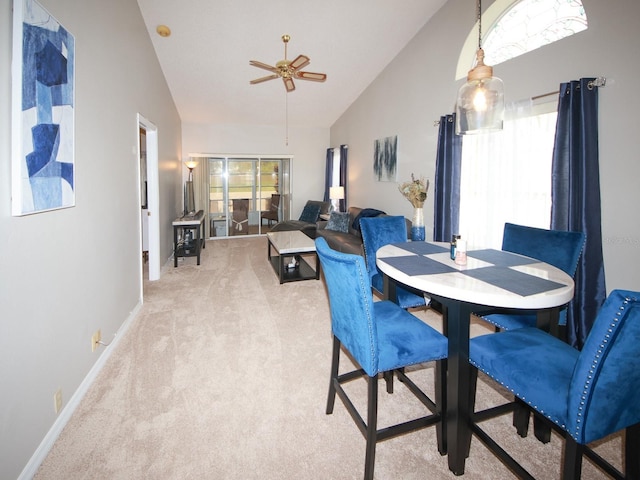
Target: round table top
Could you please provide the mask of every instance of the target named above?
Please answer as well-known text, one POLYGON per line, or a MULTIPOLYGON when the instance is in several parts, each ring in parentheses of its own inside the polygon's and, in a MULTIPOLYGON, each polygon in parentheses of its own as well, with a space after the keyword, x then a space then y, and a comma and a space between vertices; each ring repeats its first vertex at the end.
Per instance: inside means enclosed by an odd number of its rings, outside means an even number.
POLYGON ((467 253, 467 264, 463 266, 457 265, 450 257, 449 243, 419 242, 404 242, 381 247, 376 254, 378 268, 385 274, 397 281, 426 293, 464 302, 495 307, 525 309, 542 309, 564 305, 572 299, 574 291, 574 280, 560 269, 544 262, 505 251, 490 249, 469 249, 467 253))

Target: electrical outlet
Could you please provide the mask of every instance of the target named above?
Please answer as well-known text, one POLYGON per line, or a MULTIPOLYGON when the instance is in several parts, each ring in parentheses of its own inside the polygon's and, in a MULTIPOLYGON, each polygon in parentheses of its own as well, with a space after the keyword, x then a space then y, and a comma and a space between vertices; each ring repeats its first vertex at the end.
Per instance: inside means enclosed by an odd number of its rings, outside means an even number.
POLYGON ((95 351, 98 347, 99 343, 101 340, 101 331, 97 330, 93 335, 91 339, 91 344, 92 352, 96 352, 95 351))
POLYGON ((60 411, 62 407, 62 393, 61 389, 58 389, 54 394, 54 410, 57 415, 60 411))

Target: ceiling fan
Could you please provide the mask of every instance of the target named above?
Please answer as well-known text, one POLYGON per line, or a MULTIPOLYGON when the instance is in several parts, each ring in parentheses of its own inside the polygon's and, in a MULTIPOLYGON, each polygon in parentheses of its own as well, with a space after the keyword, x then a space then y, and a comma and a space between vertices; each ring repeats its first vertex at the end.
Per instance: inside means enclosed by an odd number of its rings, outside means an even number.
POLYGON ((282 78, 287 92, 295 90, 294 78, 304 80, 308 80, 320 82, 324 82, 327 76, 323 73, 315 73, 302 71, 298 70, 310 64, 310 58, 304 55, 300 55, 291 61, 287 59, 287 45, 290 39, 290 35, 286 35, 281 36, 285 46, 285 59, 279 61, 273 66, 254 60, 249 61, 250 65, 270 71, 273 74, 250 81, 250 84, 255 84, 278 78, 282 78))

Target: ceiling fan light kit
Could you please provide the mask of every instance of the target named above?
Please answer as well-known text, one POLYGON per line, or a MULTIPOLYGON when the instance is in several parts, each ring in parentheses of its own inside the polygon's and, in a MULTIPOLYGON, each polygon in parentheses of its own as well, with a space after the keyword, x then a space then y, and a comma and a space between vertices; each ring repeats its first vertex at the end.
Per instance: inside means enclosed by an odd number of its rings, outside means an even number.
POLYGON ((285 47, 284 59, 277 62, 274 66, 254 60, 249 61, 250 65, 272 72, 272 74, 249 81, 252 85, 275 79, 282 78, 286 91, 289 92, 295 90, 295 86, 294 79, 308 80, 319 82, 324 82, 327 77, 325 73, 319 73, 299 71, 310 63, 309 57, 302 55, 298 55, 295 59, 291 61, 287 59, 287 46, 291 37, 285 34, 281 37, 285 47))
POLYGON ((504 86, 502 80, 493 76, 493 67, 484 64, 484 51, 481 46, 481 0, 477 0, 478 16, 478 48, 476 56, 476 65, 468 73, 467 82, 459 88, 456 105, 456 134, 463 135, 486 133, 503 129, 504 106, 504 86))

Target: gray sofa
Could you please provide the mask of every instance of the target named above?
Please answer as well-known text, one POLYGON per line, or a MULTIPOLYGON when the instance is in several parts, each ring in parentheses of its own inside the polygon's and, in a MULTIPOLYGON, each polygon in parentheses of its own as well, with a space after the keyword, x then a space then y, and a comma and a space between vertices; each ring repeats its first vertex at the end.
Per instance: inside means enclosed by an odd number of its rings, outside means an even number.
MULTIPOLYGON (((349 218, 348 225, 348 233, 332 230, 326 228, 328 221, 319 221, 316 230, 316 236, 325 238, 330 248, 345 253, 358 254, 364 257, 363 241, 359 230, 353 228, 354 221, 358 217, 364 208, 356 207, 348 207, 349 218)), ((410 239, 411 225, 411 221, 405 218, 407 226, 407 239, 410 239)))

